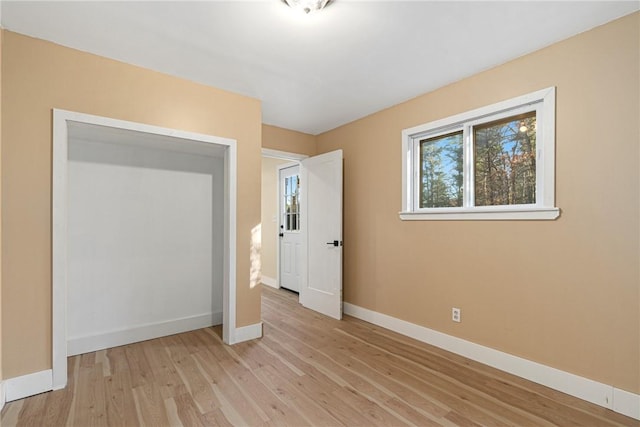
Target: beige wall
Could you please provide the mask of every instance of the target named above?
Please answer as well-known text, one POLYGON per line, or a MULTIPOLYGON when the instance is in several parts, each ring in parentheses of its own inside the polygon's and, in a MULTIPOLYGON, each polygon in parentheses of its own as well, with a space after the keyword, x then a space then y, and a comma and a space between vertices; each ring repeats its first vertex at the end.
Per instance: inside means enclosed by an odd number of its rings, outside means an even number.
POLYGON ((639 92, 640 61, 639 30, 640 15, 636 13, 519 59, 318 136, 318 152, 343 148, 345 161, 344 288, 345 301, 636 393, 640 392, 639 237, 639 92), (402 221, 397 217, 401 206, 401 130, 551 86, 557 86, 556 200, 563 213, 557 221, 402 221), (462 323, 453 323, 450 319, 452 306, 462 308, 462 323))
POLYGON ((260 103, 255 100, 169 76, 5 31, 2 43, 2 272, 2 341, 4 377, 9 378, 51 368, 51 199, 52 107, 236 139, 238 143, 237 327, 260 322, 260 289, 249 287, 250 230, 260 222, 261 118, 260 103))
POLYGON ((277 279, 277 263, 278 219, 278 200, 277 196, 278 188, 278 177, 277 166, 282 164, 289 163, 289 161, 280 159, 263 157, 262 162, 261 214, 262 218, 262 242, 261 249, 262 275, 273 279, 277 279))
POLYGON ((317 154, 316 145, 316 137, 311 135, 274 126, 262 124, 262 148, 265 148, 311 156, 317 154))

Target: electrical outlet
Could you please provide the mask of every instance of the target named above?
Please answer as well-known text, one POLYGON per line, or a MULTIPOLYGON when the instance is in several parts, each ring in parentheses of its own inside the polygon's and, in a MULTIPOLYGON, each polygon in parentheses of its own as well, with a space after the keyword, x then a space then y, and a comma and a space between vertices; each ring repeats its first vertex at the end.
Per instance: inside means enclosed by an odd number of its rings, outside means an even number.
POLYGON ((452 308, 452 321, 457 322, 461 322, 461 309, 457 308, 453 307, 455 308, 452 308))

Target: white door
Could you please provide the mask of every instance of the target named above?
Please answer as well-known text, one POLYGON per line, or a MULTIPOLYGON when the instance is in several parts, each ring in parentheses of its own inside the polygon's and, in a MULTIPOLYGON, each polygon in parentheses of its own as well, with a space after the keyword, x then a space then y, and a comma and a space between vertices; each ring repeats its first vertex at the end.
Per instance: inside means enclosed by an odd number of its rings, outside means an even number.
POLYGON ((300 180, 299 165, 279 169, 279 235, 280 241, 279 272, 280 286, 294 291, 299 292, 300 288, 300 258, 302 250, 302 238, 300 230, 300 180))
POLYGON ((302 160, 301 165, 301 222, 303 238, 301 265, 300 303, 306 307, 337 319, 342 319, 342 185, 343 172, 342 149, 302 160))

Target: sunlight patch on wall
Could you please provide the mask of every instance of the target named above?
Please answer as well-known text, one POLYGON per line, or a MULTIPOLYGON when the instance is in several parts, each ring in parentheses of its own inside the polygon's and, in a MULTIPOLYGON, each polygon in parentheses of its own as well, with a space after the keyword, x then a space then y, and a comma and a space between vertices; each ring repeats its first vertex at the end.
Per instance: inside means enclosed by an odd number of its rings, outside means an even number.
POLYGON ((259 284, 260 284, 261 280, 261 224, 257 224, 251 231, 250 256, 250 288, 253 288, 259 284))

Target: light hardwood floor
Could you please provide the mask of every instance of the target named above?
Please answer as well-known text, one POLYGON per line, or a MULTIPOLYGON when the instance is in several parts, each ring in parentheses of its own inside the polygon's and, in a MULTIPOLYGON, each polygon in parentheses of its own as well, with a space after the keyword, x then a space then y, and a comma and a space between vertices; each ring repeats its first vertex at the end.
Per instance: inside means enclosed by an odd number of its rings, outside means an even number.
POLYGON ((222 344, 220 328, 209 328, 68 358, 70 383, 66 389, 42 394, 6 404, 1 416, 1 427, 18 426, 181 425, 186 426, 307 426, 376 426, 380 425, 455 426, 639 426, 639 422, 613 412, 349 317, 337 322, 297 305, 297 294, 264 287, 262 305, 265 335, 262 339, 229 347, 222 344))

